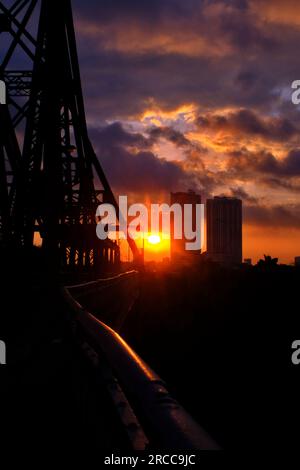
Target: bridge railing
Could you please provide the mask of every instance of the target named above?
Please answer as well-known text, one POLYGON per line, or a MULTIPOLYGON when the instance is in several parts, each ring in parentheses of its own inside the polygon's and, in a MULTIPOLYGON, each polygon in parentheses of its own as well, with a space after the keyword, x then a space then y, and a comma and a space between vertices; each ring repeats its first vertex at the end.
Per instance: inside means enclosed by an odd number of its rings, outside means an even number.
MULTIPOLYGON (((121 337, 118 333, 83 308, 73 297, 67 288, 63 288, 63 295, 71 315, 73 327, 73 334, 77 337, 84 338, 85 345, 89 345, 100 357, 104 357, 112 372, 128 401, 142 429, 142 434, 147 437, 145 442, 150 442, 150 447, 172 450, 215 450, 219 448, 213 440, 185 410, 180 404, 171 397, 164 383, 121 337)), ((103 282, 108 287, 113 283, 113 279, 103 282)), ((97 284, 89 283, 95 288, 97 284)), ((116 279, 124 279, 124 275, 116 279)), ((128 276, 137 276, 132 273, 128 276)))
POLYGON ((139 290, 139 279, 137 271, 133 270, 112 277, 66 287, 73 297, 83 306, 89 311, 93 312, 93 315, 107 324, 117 331, 120 331, 128 313, 131 309, 138 296, 139 290))

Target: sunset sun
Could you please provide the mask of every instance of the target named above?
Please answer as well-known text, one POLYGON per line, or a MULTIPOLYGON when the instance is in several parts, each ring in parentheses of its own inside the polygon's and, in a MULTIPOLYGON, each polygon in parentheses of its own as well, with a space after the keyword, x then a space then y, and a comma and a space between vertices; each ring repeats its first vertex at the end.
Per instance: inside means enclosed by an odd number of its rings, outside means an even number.
POLYGON ((148 237, 148 242, 152 245, 156 245, 160 243, 161 241, 161 237, 158 235, 154 234, 150 234, 148 237))

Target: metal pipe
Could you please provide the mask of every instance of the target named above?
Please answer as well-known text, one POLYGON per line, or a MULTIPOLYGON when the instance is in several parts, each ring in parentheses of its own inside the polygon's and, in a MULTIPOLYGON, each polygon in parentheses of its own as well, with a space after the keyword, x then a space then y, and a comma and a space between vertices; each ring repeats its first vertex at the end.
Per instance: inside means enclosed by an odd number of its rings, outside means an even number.
POLYGON ((85 339, 89 342, 96 351, 103 354, 114 372, 139 419, 145 427, 145 431, 150 441, 154 447, 167 449, 194 450, 218 450, 218 446, 213 440, 185 410, 170 395, 164 383, 160 378, 115 331, 89 313, 73 298, 68 290, 64 287, 63 295, 76 321, 76 325, 84 335, 85 339))

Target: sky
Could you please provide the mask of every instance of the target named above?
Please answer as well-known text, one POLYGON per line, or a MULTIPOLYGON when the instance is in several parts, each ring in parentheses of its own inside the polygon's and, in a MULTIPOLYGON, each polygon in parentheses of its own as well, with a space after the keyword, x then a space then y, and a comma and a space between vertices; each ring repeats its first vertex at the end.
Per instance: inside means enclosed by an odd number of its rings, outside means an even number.
POLYGON ((217 195, 237 196, 243 200, 244 214, 244 257, 256 260, 266 254, 278 256, 281 262, 291 262, 300 251, 300 108, 291 102, 291 83, 300 78, 300 11, 297 0, 87 0, 72 0, 89 131, 92 142, 116 195, 128 194, 133 202, 168 202, 170 191, 196 190, 204 199, 217 195))

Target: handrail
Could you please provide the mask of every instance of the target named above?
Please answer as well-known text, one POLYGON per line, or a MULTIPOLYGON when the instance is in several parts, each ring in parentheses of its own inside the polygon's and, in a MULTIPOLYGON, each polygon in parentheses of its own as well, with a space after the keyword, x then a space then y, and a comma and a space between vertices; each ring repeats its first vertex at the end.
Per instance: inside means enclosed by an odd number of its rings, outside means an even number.
POLYGON ((90 341, 96 351, 102 353, 113 370, 132 406, 134 410, 145 426, 145 432, 156 447, 168 449, 193 450, 219 450, 218 446, 213 440, 185 410, 170 395, 163 381, 151 369, 115 331, 97 319, 77 302, 66 288, 63 288, 63 296, 76 320, 76 324, 84 334, 86 340, 90 341))
POLYGON ((86 282, 84 283, 67 286, 64 287, 69 290, 74 290, 82 288, 92 287, 96 287, 102 284, 107 284, 110 282, 114 282, 119 279, 126 278, 133 275, 137 275, 139 271, 133 270, 132 270, 110 277, 97 279, 97 280, 86 282))

